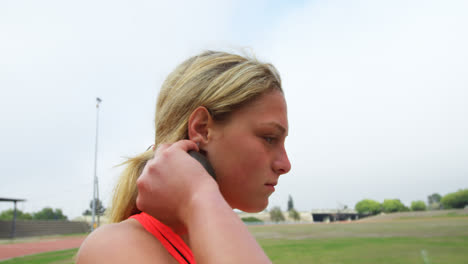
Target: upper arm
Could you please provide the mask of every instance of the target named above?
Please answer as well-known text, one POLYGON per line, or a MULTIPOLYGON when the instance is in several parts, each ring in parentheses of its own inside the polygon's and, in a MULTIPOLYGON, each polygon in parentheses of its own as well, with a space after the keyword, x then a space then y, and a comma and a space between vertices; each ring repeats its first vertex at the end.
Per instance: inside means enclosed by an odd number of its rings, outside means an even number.
POLYGON ((91 233, 81 246, 77 255, 76 263, 80 264, 103 263, 155 263, 159 260, 163 263, 170 263, 174 260, 160 242, 147 232, 120 224, 113 224, 102 226, 91 233))

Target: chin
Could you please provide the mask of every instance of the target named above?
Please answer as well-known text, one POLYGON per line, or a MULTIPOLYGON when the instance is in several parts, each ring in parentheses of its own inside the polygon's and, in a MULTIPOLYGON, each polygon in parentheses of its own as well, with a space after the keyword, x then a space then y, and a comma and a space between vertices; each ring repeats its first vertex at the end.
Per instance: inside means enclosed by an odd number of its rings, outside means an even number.
POLYGON ((236 208, 244 212, 251 213, 256 213, 261 212, 267 208, 268 204, 268 199, 265 203, 261 204, 250 204, 246 206, 240 206, 236 208))

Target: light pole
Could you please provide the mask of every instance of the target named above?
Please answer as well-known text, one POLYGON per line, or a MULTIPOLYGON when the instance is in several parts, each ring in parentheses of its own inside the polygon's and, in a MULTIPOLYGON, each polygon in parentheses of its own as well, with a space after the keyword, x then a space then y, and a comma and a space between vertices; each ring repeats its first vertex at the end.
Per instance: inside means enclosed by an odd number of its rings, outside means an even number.
POLYGON ((96 99, 96 121, 95 152, 94 171, 93 190, 92 211, 92 230, 94 231, 97 227, 99 224, 99 215, 98 218, 98 223, 97 226, 95 220, 96 212, 96 200, 99 199, 98 177, 97 176, 97 163, 98 143, 98 139, 99 117, 99 106, 102 101, 98 96, 96 99))

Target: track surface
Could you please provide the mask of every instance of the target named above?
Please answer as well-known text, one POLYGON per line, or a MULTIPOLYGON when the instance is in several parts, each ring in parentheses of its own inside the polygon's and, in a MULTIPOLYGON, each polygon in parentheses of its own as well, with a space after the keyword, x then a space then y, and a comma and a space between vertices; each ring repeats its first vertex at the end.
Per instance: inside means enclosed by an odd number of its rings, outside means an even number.
POLYGON ((86 236, 81 236, 77 237, 60 238, 43 240, 33 242, 29 242, 8 244, 0 244, 0 261, 11 258, 27 255, 36 254, 44 252, 62 250, 76 248, 80 247, 86 236))

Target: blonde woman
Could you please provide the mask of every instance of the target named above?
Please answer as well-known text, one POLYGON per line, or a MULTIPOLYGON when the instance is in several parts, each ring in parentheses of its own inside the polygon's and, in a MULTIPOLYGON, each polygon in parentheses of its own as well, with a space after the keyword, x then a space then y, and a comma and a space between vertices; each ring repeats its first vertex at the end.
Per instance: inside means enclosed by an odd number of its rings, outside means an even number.
POLYGON ((167 78, 162 87, 157 101, 155 122, 156 134, 153 148, 126 162, 126 167, 115 189, 110 217, 113 224, 100 227, 88 237, 81 247, 77 257, 79 263, 271 263, 242 222, 231 209, 235 208, 249 212, 259 212, 267 207, 269 196, 273 193, 279 177, 291 169, 284 145, 288 130, 287 110, 279 75, 273 66, 256 60, 229 53, 209 51, 189 59, 176 68, 167 78), (195 150, 208 159, 217 175, 214 179, 203 166, 187 153, 195 150))

